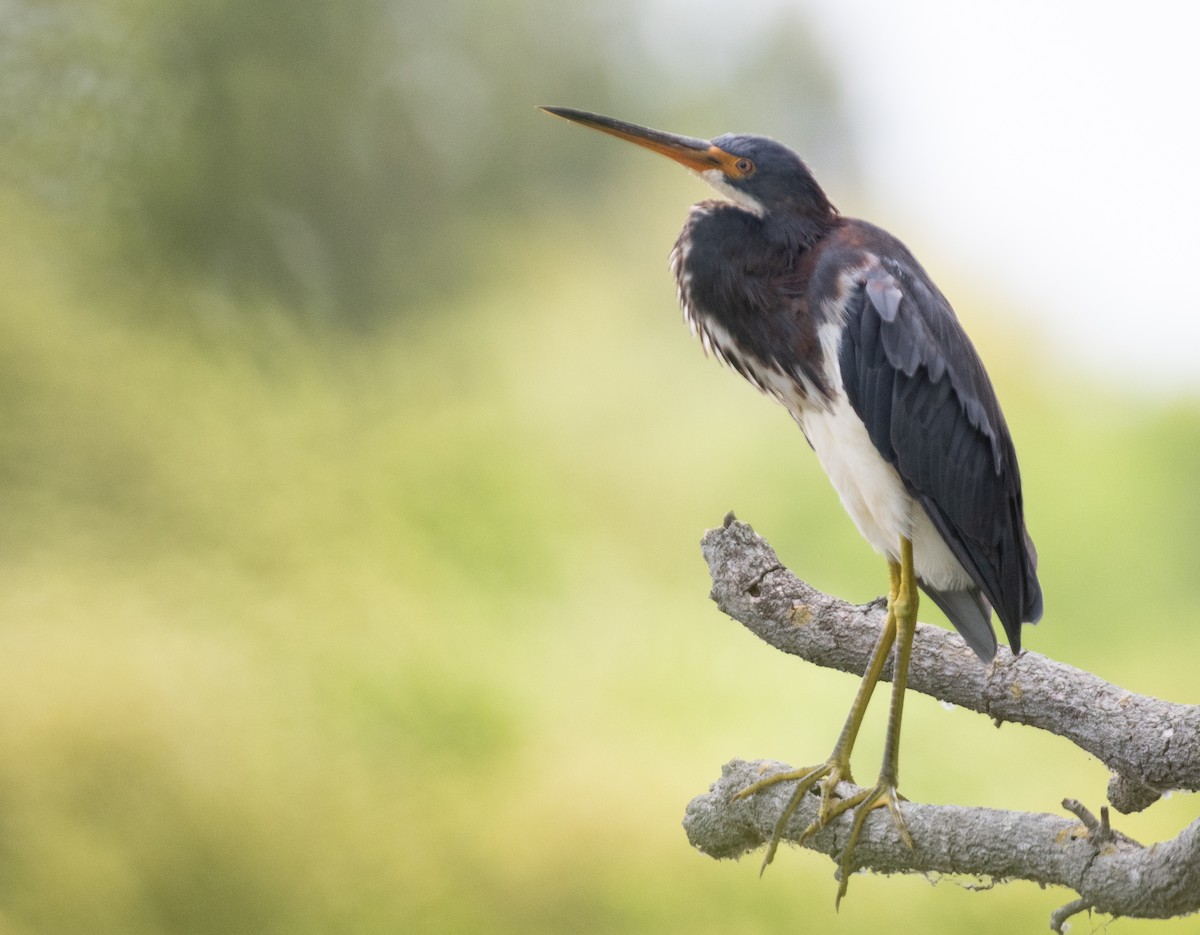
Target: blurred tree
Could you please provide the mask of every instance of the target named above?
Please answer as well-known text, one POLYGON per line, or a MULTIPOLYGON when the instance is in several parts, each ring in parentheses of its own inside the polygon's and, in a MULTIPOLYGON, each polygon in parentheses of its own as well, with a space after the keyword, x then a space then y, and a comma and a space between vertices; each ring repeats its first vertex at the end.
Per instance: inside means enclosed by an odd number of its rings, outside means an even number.
POLYGON ((667 44, 655 18, 676 17, 667 0, 633 9, 629 0, 595 9, 543 0, 503 4, 422 0, 154 0, 0 0, 7 31, 0 45, 0 151, 12 182, 88 226, 104 225, 119 256, 139 270, 181 271, 219 285, 236 297, 264 296, 318 318, 365 325, 384 313, 415 310, 469 280, 481 255, 478 221, 496 218, 511 225, 541 189, 583 190, 592 198, 607 155, 565 135, 550 153, 539 144, 536 103, 564 101, 677 124, 684 113, 715 132, 735 126, 815 140, 846 153, 827 70, 798 22, 760 20, 737 42, 721 32, 683 34, 689 48, 667 44), (732 113, 724 128, 713 119, 732 113))

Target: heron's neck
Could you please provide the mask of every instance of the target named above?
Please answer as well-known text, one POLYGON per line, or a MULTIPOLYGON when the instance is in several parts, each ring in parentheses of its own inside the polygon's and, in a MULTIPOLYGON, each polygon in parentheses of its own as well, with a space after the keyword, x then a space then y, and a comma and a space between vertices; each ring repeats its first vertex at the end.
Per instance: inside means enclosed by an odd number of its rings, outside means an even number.
MULTIPOLYGON (((786 401, 780 394, 778 381, 792 371, 791 362, 780 361, 780 355, 793 353, 795 348, 816 348, 820 309, 809 309, 806 293, 812 247, 832 225, 801 218, 776 219, 759 218, 731 203, 714 201, 695 205, 671 255, 684 316, 706 350, 744 376, 759 389, 786 401)), ((826 391, 818 359, 802 361, 799 368, 818 391, 826 391)), ((786 396, 805 395, 808 386, 798 382, 786 396)))
POLYGON ((827 214, 791 212, 770 212, 763 219, 765 239, 786 255, 794 257, 812 247, 826 235, 836 224, 837 216, 836 210, 830 206, 827 214))

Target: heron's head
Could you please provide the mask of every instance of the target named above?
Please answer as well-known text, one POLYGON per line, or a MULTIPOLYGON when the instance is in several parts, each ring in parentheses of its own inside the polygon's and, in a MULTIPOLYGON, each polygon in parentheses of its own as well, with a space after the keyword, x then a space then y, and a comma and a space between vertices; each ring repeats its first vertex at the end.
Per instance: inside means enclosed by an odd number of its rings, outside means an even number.
POLYGON ((788 147, 767 137, 748 135, 728 134, 709 140, 676 135, 584 111, 558 107, 543 107, 547 112, 625 140, 666 156, 697 173, 719 193, 757 216, 788 215, 823 220, 835 214, 833 207, 800 157, 788 147))

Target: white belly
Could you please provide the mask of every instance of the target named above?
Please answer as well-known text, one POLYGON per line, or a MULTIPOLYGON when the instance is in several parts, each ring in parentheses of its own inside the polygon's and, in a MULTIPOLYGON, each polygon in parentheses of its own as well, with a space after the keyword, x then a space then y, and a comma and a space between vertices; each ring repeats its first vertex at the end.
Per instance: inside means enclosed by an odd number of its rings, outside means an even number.
POLYGON ((901 536, 909 538, 913 544, 914 569, 921 580, 937 590, 953 590, 971 587, 971 579, 937 532, 923 507, 909 495, 894 467, 886 462, 872 443, 864 425, 842 392, 838 392, 829 408, 807 408, 800 412, 793 412, 839 496, 844 507, 861 533, 876 550, 892 561, 898 561, 901 536))

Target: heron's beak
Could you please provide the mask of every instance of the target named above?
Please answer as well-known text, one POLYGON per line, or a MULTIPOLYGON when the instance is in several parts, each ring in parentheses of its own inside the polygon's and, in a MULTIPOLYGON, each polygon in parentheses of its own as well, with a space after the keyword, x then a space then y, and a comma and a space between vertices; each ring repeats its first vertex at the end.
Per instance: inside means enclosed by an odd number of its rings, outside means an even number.
POLYGON ((710 141, 667 133, 594 113, 563 107, 542 106, 541 110, 633 143, 663 155, 698 173, 718 169, 735 178, 742 175, 736 165, 739 158, 713 145, 710 141))

